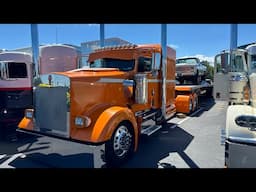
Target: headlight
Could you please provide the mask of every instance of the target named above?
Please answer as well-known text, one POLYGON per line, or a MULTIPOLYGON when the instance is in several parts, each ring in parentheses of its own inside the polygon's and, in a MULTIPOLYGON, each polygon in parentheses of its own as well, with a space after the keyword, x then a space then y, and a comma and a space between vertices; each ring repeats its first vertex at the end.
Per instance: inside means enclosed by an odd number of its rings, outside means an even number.
POLYGON ((89 117, 83 116, 79 116, 75 118, 75 125, 82 128, 84 127, 88 127, 91 123, 91 119, 89 117))
POLYGON ((244 75, 232 75, 230 78, 231 81, 247 81, 247 77, 244 75))
POLYGON ((33 119, 34 115, 34 110, 32 109, 26 109, 25 112, 25 117, 29 119, 33 119))

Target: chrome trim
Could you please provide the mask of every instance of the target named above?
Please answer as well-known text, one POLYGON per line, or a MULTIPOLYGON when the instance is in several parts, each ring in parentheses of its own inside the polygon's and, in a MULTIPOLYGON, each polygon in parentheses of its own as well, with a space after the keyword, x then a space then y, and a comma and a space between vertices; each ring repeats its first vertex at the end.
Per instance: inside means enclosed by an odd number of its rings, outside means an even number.
MULTIPOLYGON (((163 80, 155 79, 148 79, 148 82, 151 83, 161 83, 162 81, 163 80)), ((176 80, 166 80, 166 83, 175 83, 176 85, 176 80)))
POLYGON ((249 138, 237 137, 231 136, 227 138, 231 141, 237 142, 246 143, 256 144, 256 138, 249 138))
POLYGON ((110 78, 102 78, 96 82, 103 83, 123 83, 124 79, 110 78))

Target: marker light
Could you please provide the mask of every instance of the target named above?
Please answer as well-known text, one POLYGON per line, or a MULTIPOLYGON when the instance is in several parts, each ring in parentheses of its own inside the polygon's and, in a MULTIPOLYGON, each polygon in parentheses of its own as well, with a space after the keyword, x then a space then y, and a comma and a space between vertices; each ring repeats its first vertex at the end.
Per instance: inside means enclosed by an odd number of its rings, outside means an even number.
POLYGON ((91 119, 89 117, 83 116, 79 116, 75 118, 75 125, 81 127, 88 127, 91 123, 91 119))

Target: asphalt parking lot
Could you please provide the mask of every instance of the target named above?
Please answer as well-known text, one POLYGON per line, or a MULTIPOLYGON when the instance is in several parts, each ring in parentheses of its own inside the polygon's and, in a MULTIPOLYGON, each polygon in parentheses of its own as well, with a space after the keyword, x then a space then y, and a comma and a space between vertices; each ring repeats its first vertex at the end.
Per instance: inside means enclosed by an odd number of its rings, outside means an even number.
MULTIPOLYGON (((175 117, 168 121, 167 125, 150 136, 141 136, 138 150, 131 159, 121 166, 121 168, 224 168, 224 145, 222 145, 222 137, 226 114, 227 103, 219 101, 215 103, 214 99, 207 99, 203 98, 201 101, 201 106, 199 110, 189 116, 182 118, 175 117)), ((0 140, 0 168, 80 168, 105 167, 100 157, 100 153, 93 154, 94 148, 83 144, 76 143, 43 136, 30 135, 23 133, 19 133, 18 140, 13 142, 0 140)))

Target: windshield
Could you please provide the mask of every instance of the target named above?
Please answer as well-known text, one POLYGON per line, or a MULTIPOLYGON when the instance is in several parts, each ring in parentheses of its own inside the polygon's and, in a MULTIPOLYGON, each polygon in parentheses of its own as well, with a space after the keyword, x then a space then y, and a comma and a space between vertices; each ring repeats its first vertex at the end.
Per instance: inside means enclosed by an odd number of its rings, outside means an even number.
POLYGON ((242 55, 240 55, 232 54, 231 57, 231 72, 244 72, 244 70, 245 72, 243 59, 242 55))
POLYGON ((26 78, 28 77, 26 65, 25 63, 21 63, 11 62, 7 63, 3 62, 4 63, 0 63, 0 76, 2 79, 17 78, 26 78))
POLYGON ((125 60, 117 59, 105 58, 103 59, 98 59, 90 63, 90 68, 119 68, 119 70, 124 71, 130 71, 134 69, 135 61, 136 60, 125 60))
POLYGON ((196 58, 184 58, 182 59, 178 59, 176 60, 176 64, 186 63, 189 64, 197 64, 198 62, 196 58))

